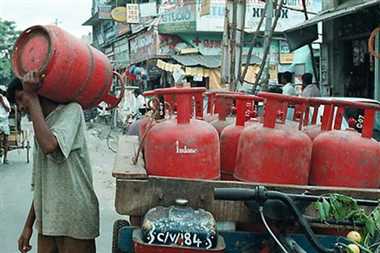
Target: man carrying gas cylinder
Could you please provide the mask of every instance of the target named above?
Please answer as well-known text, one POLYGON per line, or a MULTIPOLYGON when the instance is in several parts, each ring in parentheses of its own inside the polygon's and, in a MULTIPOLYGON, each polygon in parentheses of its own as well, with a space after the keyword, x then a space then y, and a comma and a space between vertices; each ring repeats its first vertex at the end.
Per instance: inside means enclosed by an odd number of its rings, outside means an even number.
POLYGON ((33 201, 24 227, 18 242, 19 251, 25 253, 31 250, 30 240, 33 232, 33 224, 38 232, 38 253, 91 253, 96 252, 95 245, 95 239, 99 234, 99 210, 97 197, 93 188, 91 169, 85 136, 85 123, 82 108, 78 103, 58 104, 44 97, 39 96, 36 91, 41 81, 39 75, 35 72, 28 72, 22 80, 14 79, 8 87, 7 94, 8 98, 12 103, 16 103, 21 110, 29 114, 32 121, 35 135, 35 145, 33 159, 33 170, 32 179, 33 201))

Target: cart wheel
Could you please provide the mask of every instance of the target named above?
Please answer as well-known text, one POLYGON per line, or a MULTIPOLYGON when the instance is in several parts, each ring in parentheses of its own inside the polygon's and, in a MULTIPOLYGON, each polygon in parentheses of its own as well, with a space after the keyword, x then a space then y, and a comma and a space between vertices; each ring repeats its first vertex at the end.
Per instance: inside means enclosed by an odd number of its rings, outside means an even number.
POLYGON ((30 148, 30 143, 28 139, 26 144, 27 154, 27 163, 31 162, 30 161, 30 150, 31 146, 30 148))
POLYGON ((130 225, 128 221, 119 219, 121 220, 115 220, 113 227, 113 232, 112 249, 112 253, 124 253, 118 247, 118 243, 119 231, 122 227, 130 225))

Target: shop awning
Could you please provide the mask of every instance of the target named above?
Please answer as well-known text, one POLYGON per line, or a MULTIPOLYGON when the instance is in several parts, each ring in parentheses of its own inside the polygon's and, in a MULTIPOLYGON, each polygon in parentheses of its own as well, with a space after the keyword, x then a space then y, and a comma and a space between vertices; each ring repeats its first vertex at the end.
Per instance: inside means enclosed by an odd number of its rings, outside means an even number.
MULTIPOLYGON (((203 55, 193 54, 191 55, 173 55, 172 58, 179 63, 184 66, 190 67, 199 66, 200 66, 212 69, 215 68, 219 68, 221 65, 221 56, 219 55, 203 55)), ((250 64, 258 64, 262 63, 260 58, 256 56, 252 56, 251 59, 250 64)), ((247 60, 247 56, 242 56, 242 64, 245 64, 247 60)))
POLYGON ((318 28, 317 26, 319 22, 324 22, 328 21, 348 15, 377 4, 380 4, 380 0, 351 0, 337 6, 336 8, 332 8, 321 12, 317 15, 308 20, 301 24, 284 31, 285 34, 288 40, 289 46, 291 51, 301 47, 318 39, 318 28))
POLYGON ((209 68, 218 68, 220 65, 220 56, 212 55, 214 56, 194 55, 173 55, 172 58, 176 61, 182 65, 190 67, 197 66, 201 66, 209 68))

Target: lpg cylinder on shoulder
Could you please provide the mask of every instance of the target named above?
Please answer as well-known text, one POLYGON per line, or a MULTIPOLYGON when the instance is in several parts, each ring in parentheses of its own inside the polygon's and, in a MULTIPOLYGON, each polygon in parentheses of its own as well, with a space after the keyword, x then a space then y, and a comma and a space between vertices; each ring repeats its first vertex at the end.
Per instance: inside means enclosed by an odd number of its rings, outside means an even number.
POLYGON ((235 167, 237 148, 241 132, 242 132, 245 126, 246 120, 248 118, 252 115, 253 102, 263 101, 265 99, 255 96, 239 94, 217 94, 217 97, 225 97, 234 99, 236 102, 236 118, 235 125, 230 125, 224 128, 222 132, 220 137, 221 153, 221 170, 222 180, 234 180, 233 174, 235 167), (250 114, 247 118, 247 113, 250 114))
POLYGON ((147 212, 144 217, 142 228, 134 230, 133 237, 134 248, 136 253, 156 253, 160 252, 177 253, 214 252, 223 253, 225 249, 223 237, 218 235, 216 229, 216 222, 212 214, 202 209, 194 209, 188 206, 188 201, 184 199, 177 199, 175 205, 168 207, 159 206, 152 209, 147 212))
MULTIPOLYGON (((216 96, 215 101, 215 106, 214 113, 218 115, 217 119, 212 121, 211 123, 215 128, 220 136, 221 133, 224 128, 229 125, 233 124, 233 119, 230 117, 228 117, 231 113, 233 106, 233 100, 232 98, 216 96)), ((227 94, 232 94, 228 92, 227 94)))
POLYGON ((219 140, 217 132, 210 124, 204 121, 192 118, 194 94, 204 92, 206 88, 167 88, 165 89, 156 89, 155 94, 159 96, 169 94, 174 95, 177 102, 177 114, 176 119, 169 119, 154 125, 147 134, 144 145, 147 174, 151 175, 186 178, 209 179, 220 179, 220 153, 219 140))
POLYGON ((376 140, 372 139, 376 111, 380 111, 380 106, 372 104, 344 101, 332 101, 338 108, 335 118, 334 126, 334 130, 321 133, 314 139, 310 179, 310 184, 322 186, 350 187, 355 188, 379 188, 380 184, 380 144, 376 140), (353 129, 340 130, 345 108, 356 108, 364 110, 364 121, 361 135, 353 129))
POLYGON ((276 123, 278 111, 283 107, 283 104, 289 102, 301 104, 306 108, 307 99, 303 98, 288 96, 273 93, 261 92, 257 96, 265 98, 264 117, 263 127, 248 127, 243 130, 240 137, 237 153, 236 166, 234 173, 235 178, 242 181, 266 183, 306 185, 308 181, 312 148, 312 143, 309 137, 303 132, 288 126, 276 123))
POLYGON ((12 65, 13 71, 18 78, 22 79, 27 72, 36 71, 42 80, 37 92, 41 96, 46 97, 53 101, 60 103, 77 102, 85 109, 96 107, 102 100, 108 104, 108 109, 116 107, 124 96, 124 80, 121 75, 113 71, 111 63, 103 53, 81 41, 57 26, 51 25, 45 26, 34 26, 27 29, 19 36, 15 44, 12 57, 12 65), (112 78, 114 74, 121 83, 121 91, 118 97, 109 94, 112 84, 112 78))
POLYGON ((310 107, 312 107, 313 111, 311 119, 311 125, 309 125, 309 118, 311 117, 307 117, 307 119, 305 123, 305 127, 303 131, 313 140, 318 136, 321 132, 331 130, 334 118, 334 105, 333 105, 331 100, 322 99, 318 98, 309 98, 309 104, 307 114, 308 116, 310 113, 310 107), (319 111, 321 105, 323 105, 323 112, 322 116, 321 123, 320 125, 316 124, 318 123, 318 119, 319 111))

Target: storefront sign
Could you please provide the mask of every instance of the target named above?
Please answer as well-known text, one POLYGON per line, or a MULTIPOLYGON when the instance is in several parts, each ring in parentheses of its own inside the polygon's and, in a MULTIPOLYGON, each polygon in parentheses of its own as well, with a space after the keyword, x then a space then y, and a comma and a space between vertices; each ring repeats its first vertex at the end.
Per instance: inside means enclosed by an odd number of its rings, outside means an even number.
MULTIPOLYGON (((196 35, 184 34, 180 34, 183 41, 194 47, 199 49, 199 52, 203 55, 222 55, 222 39, 220 35, 211 34, 201 35, 203 34, 196 35)), ((278 63, 279 59, 279 44, 277 40, 272 41, 270 59, 270 63, 274 64, 278 63)), ((264 51, 262 46, 259 42, 254 49, 252 55, 261 58, 263 58, 264 51)), ((247 55, 249 50, 249 46, 245 46, 243 49, 243 55, 247 55)))
MULTIPOLYGON (((221 32, 224 30, 225 0, 210 0, 210 11, 209 15, 198 15, 197 18, 196 27, 197 31, 217 31, 221 32)), ((247 0, 246 17, 246 32, 252 32, 256 30, 261 17, 265 12, 264 8, 265 6, 265 2, 258 0, 247 0)), ((305 21, 304 13, 284 8, 281 11, 276 29, 276 31, 282 31, 305 21)), ((321 0, 308 0, 306 2, 308 11, 317 12, 321 10, 321 0)), ((285 5, 293 8, 303 10, 302 1, 301 0, 286 0, 285 5)), ((262 25, 262 30, 265 28, 262 25)))
POLYGON ((126 19, 127 23, 133 24, 134 23, 139 23, 140 21, 140 16, 139 5, 137 4, 127 4, 126 7, 126 19))
POLYGON ((288 43, 285 41, 281 41, 283 40, 279 41, 280 59, 279 58, 280 64, 293 64, 294 54, 290 52, 288 43))
POLYGON ((184 32, 195 31, 196 25, 195 20, 196 22, 195 2, 194 4, 178 5, 174 8, 166 9, 161 9, 160 16, 161 18, 159 28, 160 33, 173 33, 184 32))
MULTIPOLYGON (((183 42, 180 38, 174 35, 159 35, 159 47, 158 54, 167 56, 169 55, 173 55, 175 54, 177 49, 180 50, 178 47, 181 45, 178 45, 183 43, 183 42)), ((184 44, 183 47, 185 47, 188 45, 184 44)))
POLYGON ((112 19, 111 14, 112 7, 110 6, 98 6, 98 17, 101 19, 112 19))
POLYGON ((130 45, 130 57, 131 63, 141 62, 142 61, 155 57, 156 54, 157 56, 157 33, 153 31, 147 31, 138 35, 137 37, 130 39, 129 43, 130 45))

